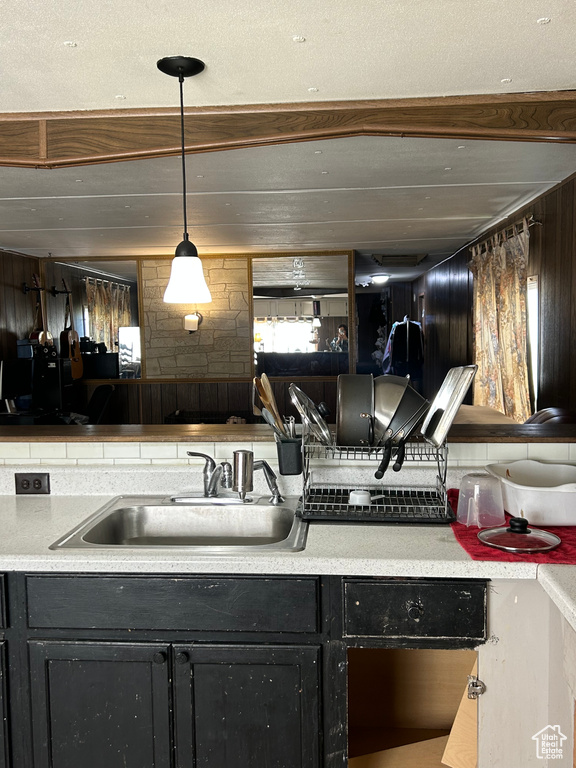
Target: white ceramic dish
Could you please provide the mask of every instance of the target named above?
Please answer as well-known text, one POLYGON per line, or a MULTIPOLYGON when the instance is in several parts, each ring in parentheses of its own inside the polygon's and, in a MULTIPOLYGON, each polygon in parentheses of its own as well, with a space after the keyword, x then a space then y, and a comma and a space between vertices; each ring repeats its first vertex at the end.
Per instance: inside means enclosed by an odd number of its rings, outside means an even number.
POLYGON ((486 470, 501 480, 504 508, 512 516, 526 518, 531 525, 566 526, 576 525, 576 465, 546 463, 532 460, 522 460, 516 462, 486 465, 486 470))

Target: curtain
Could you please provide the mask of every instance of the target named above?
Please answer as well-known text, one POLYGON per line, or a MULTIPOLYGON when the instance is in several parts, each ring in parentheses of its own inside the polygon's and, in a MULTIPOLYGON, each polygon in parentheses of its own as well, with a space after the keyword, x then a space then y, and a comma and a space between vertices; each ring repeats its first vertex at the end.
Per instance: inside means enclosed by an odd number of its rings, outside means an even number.
POLYGON ((508 238, 502 233, 486 243, 484 253, 481 246, 474 246, 469 267, 473 274, 475 363, 479 366, 474 383, 474 404, 493 407, 522 424, 531 414, 527 352, 527 323, 526 308, 528 247, 529 238, 527 220, 523 221, 521 230, 508 238))
POLYGON ((132 326, 130 295, 130 286, 92 278, 85 278, 86 294, 86 303, 88 310, 90 333, 91 338, 97 343, 104 343, 109 351, 117 351, 118 333, 119 327, 132 326))

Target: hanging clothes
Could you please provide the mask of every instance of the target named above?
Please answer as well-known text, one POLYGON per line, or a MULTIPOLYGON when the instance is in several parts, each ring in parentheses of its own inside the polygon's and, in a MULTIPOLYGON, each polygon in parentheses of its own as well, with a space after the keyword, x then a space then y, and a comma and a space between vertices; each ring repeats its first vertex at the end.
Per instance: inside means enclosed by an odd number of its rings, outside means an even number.
POLYGON ((410 375, 411 379, 418 380, 422 378, 422 371, 424 359, 424 352, 423 331, 420 323, 410 320, 406 315, 404 320, 393 324, 386 347, 383 360, 383 373, 402 376, 410 375))

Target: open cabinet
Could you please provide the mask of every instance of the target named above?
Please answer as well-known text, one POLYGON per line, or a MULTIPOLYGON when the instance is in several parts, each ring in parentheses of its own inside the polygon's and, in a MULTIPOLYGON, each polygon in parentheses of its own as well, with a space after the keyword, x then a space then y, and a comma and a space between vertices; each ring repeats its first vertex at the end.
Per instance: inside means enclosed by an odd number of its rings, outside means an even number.
POLYGON ((473 674, 477 655, 474 650, 349 648, 348 653, 348 768, 474 768, 476 764, 476 701, 467 698, 468 675, 473 674))

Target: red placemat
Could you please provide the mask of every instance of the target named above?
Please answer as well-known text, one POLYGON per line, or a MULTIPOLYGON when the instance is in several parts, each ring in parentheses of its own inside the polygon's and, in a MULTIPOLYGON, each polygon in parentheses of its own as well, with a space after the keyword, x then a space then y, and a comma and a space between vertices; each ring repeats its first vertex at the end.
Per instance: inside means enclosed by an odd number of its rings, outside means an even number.
MULTIPOLYGON (((561 538, 561 544, 556 548, 548 552, 530 554, 512 553, 490 547, 480 542, 477 537, 479 529, 475 527, 468 527, 455 521, 451 527, 457 541, 473 560, 509 562, 526 562, 556 564, 576 564, 576 526, 537 527, 555 534, 561 538)), ((448 489, 448 500, 456 514, 459 489, 448 489)))

